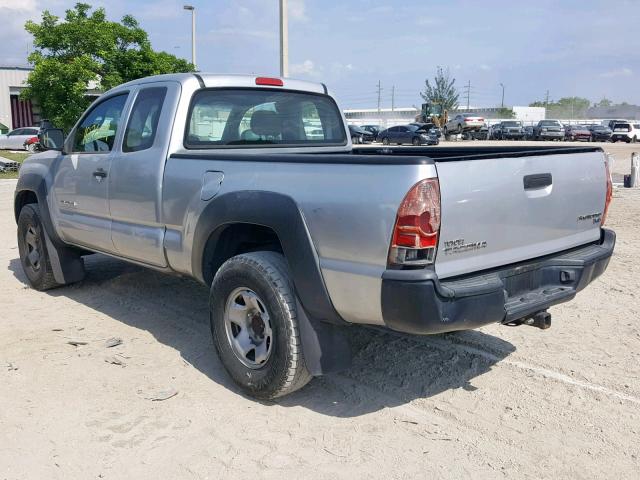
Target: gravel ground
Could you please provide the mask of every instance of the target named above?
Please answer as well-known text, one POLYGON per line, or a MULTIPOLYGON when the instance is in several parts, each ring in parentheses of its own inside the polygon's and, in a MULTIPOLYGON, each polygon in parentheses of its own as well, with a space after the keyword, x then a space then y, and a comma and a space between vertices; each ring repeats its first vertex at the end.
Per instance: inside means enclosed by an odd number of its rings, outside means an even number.
POLYGON ((0 180, 0 302, 0 479, 137 478, 312 478, 316 479, 393 478, 599 478, 638 479, 640 472, 640 332, 639 320, 640 190, 616 189, 608 223, 619 234, 616 252, 606 273, 571 303, 552 308, 553 326, 547 332, 528 327, 491 326, 468 332, 427 337, 408 337, 360 328, 349 329, 358 354, 350 371, 319 378, 297 393, 274 403, 260 403, 242 396, 230 382, 214 352, 207 322, 207 290, 191 280, 157 273, 98 255, 87 258, 88 276, 83 283, 43 293, 28 289, 19 262, 11 204, 15 181, 0 180), (109 349, 105 343, 115 336, 123 342, 109 349), (178 392, 164 401, 150 400, 178 392))

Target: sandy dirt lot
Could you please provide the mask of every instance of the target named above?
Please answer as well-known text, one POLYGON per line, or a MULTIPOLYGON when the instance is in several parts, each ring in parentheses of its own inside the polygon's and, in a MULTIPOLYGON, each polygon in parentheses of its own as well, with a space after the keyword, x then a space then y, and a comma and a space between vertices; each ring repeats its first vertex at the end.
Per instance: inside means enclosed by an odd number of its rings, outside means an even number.
MULTIPOLYGON (((640 475, 640 268, 640 190, 617 189, 608 224, 619 234, 616 252, 606 273, 571 303, 552 308, 553 326, 547 332, 528 327, 489 326, 476 331, 428 337, 408 337, 359 328, 349 329, 357 353, 351 371, 319 378, 300 391, 275 403, 260 403, 242 396, 229 380, 215 354, 207 325, 207 290, 191 280, 164 275, 97 255, 88 258, 86 281, 43 294, 27 288, 18 258, 12 204, 15 181, 1 180, 0 195, 0 479, 55 479, 346 478, 508 478, 637 479, 640 475), (177 395, 163 401, 150 400, 172 389, 177 395), (116 336, 123 344, 108 349, 105 342, 116 336)), ((628 165, 628 154, 617 163, 628 165)))

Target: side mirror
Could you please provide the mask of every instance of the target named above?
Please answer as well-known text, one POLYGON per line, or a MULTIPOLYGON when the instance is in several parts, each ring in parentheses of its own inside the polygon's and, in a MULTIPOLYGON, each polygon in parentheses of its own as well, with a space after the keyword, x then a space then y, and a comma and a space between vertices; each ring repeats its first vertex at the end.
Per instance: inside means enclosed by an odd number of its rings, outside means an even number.
POLYGON ((40 145, 43 150, 53 150, 62 151, 64 144, 64 134, 62 129, 47 129, 39 133, 38 137, 40 145))

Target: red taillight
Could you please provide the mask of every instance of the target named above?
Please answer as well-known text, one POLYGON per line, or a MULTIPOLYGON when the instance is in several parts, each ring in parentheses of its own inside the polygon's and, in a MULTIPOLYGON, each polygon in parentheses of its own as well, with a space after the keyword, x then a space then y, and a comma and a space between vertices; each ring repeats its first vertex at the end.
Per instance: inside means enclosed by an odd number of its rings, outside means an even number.
POLYGON ((465 118, 464 121, 467 122, 473 121, 473 120, 469 118, 465 118))
POLYGON ((424 265, 433 263, 438 241, 438 234, 440 226, 440 198, 439 183, 437 178, 431 178, 420 181, 412 187, 403 200, 398 210, 389 253, 389 265, 424 265))
POLYGON ((265 77, 257 77, 255 81, 256 85, 278 86, 280 86, 280 87, 284 85, 283 80, 279 78, 265 77))
POLYGON ((601 226, 604 225, 612 198, 612 180, 610 171, 609 166, 609 160, 607 157, 605 160, 606 184, 606 191, 605 204, 602 216, 601 222, 601 226))

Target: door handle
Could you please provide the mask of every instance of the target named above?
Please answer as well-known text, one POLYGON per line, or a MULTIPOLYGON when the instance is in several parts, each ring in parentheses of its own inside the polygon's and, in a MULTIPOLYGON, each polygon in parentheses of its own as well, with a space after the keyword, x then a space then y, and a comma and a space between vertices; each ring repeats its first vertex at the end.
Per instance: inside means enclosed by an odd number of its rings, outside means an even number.
POLYGON ((100 183, 103 179, 107 177, 107 173, 104 169, 100 168, 93 172, 93 174, 94 178, 100 183))
POLYGON ((547 187, 552 184, 552 177, 551 173, 543 173, 537 174, 527 175, 523 177, 524 190, 534 189, 538 189, 547 187))

